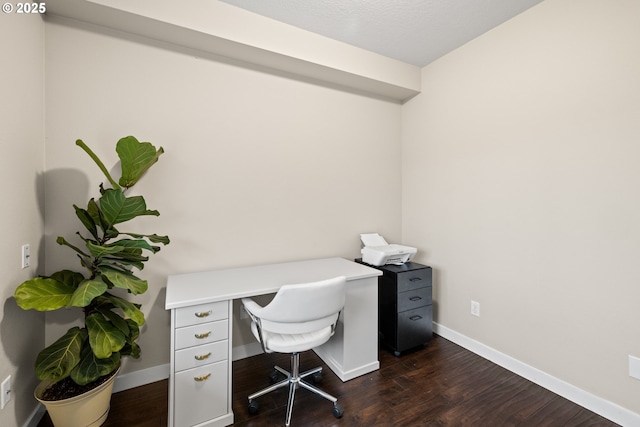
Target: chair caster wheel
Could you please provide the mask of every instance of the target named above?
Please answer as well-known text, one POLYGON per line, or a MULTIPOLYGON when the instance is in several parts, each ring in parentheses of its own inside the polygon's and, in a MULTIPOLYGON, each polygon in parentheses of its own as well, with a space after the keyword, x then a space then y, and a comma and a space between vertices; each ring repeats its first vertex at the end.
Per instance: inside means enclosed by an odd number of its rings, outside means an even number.
POLYGON ((333 407, 333 414, 335 418, 342 418, 343 414, 344 414, 344 409, 341 404, 335 403, 333 407))
POLYGON ((316 373, 312 376, 314 384, 318 384, 322 381, 323 377, 321 372, 317 372, 319 373, 316 373))
POLYGON ((254 401, 249 402, 248 407, 248 413, 252 415, 257 413, 259 409, 259 405, 257 401, 253 400, 254 401))

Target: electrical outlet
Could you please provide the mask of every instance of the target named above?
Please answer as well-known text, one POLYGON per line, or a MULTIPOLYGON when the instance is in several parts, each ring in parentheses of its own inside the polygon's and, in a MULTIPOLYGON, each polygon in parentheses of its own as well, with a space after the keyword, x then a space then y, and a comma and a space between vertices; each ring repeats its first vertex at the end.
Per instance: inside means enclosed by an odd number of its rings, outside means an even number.
POLYGON ((11 398, 11 376, 8 376, 2 383, 0 388, 1 396, 0 409, 4 409, 4 408, 10 400, 11 398))
POLYGON ((480 303, 472 300, 471 303, 471 314, 478 317, 480 316, 480 303))
POLYGON ((629 375, 634 378, 639 379, 640 379, 640 358, 629 355, 629 375))
POLYGON ((28 268, 30 265, 30 244, 26 244, 22 246, 21 251, 22 268, 28 268))

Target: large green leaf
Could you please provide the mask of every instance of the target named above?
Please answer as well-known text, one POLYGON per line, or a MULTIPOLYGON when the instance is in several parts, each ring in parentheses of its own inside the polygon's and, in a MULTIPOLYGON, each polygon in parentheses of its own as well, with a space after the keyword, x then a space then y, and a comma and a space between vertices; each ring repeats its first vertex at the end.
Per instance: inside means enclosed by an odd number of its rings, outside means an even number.
POLYGON ((128 266, 133 266, 140 270, 144 269, 144 262, 148 260, 148 256, 142 255, 142 250, 145 249, 155 253, 159 248, 152 246, 146 241, 142 239, 133 240, 129 239, 122 239, 118 241, 104 246, 108 248, 112 245, 118 247, 120 251, 105 255, 101 260, 100 266, 110 266, 123 272, 128 273, 128 266))
POLYGON ((95 258, 100 258, 104 256, 112 254, 116 254, 124 250, 126 248, 123 246, 114 246, 100 245, 94 244, 90 242, 87 242, 86 245, 89 250, 91 254, 95 258))
POLYGON ((87 331, 78 327, 73 327, 67 331, 67 333, 51 345, 40 352, 37 358, 35 368, 37 377, 41 380, 50 380, 57 381, 68 376, 74 367, 79 364, 82 344, 87 336, 87 331))
POLYGON ((135 342, 139 337, 140 332, 139 327, 133 320, 129 319, 126 320, 126 321, 128 325, 130 333, 128 339, 127 338, 128 343, 132 344, 136 343, 135 342))
POLYGON ((102 269, 102 275, 112 284, 117 288, 126 289, 135 295, 143 293, 148 289, 148 281, 140 279, 130 274, 121 273, 121 272, 109 269, 102 269))
POLYGON ((73 381, 80 385, 84 385, 96 380, 100 377, 108 374, 114 371, 120 362, 120 353, 114 352, 110 357, 101 359, 96 357, 89 346, 85 346, 82 350, 80 361, 71 372, 70 376, 73 381))
POLYGON ((97 241, 98 238, 96 222, 90 213, 86 210, 80 208, 74 204, 73 206, 76 212, 76 215, 80 220, 85 227, 97 241))
POLYGON ((119 181, 120 185, 127 188, 131 187, 137 183, 138 181, 151 166, 158 161, 159 157, 164 151, 162 147, 157 150, 150 142, 139 142, 134 136, 128 136, 119 140, 116 146, 116 151, 121 161, 121 168, 122 174, 119 181))
POLYGON ((150 215, 159 216, 158 210, 147 210, 145 201, 142 196, 138 196, 126 197, 121 189, 106 189, 100 200, 100 205, 101 211, 108 226, 112 226, 116 224, 128 221, 138 216, 145 215, 150 215))
POLYGON ((14 296, 18 305, 24 310, 33 309, 40 311, 49 311, 68 306, 75 290, 75 288, 52 278, 37 277, 24 282, 15 289, 14 296))
POLYGON ((104 257, 99 265, 99 270, 108 269, 106 268, 117 270, 123 272, 128 271, 131 266, 141 270, 144 268, 144 262, 148 260, 148 257, 146 257, 135 255, 129 255, 122 253, 115 257, 104 257))
POLYGON ((117 296, 113 295, 109 293, 105 293, 104 298, 116 307, 122 310, 126 317, 127 317, 134 321, 138 326, 142 326, 145 322, 144 313, 140 310, 138 305, 132 303, 117 296))
POLYGON ((92 302, 94 298, 106 292, 108 288, 107 284, 103 282, 101 278, 95 278, 97 279, 83 281, 73 294, 70 304, 71 306, 80 307, 86 307, 92 302))
POLYGON ((123 356, 128 356, 137 359, 139 358, 141 353, 141 349, 137 343, 133 342, 131 343, 127 343, 119 353, 123 356))
MULTIPOLYGON (((150 242, 157 243, 161 243, 165 245, 169 244, 170 240, 168 236, 160 236, 156 234, 148 235, 139 234, 126 232, 122 232, 121 234, 126 234, 132 237, 137 238, 148 238, 150 242)), ((158 247, 157 251, 161 250, 158 247)))
MULTIPOLYGON (((128 322, 119 315, 110 309, 103 306, 98 307, 98 311, 110 321, 117 328, 123 333, 128 342, 132 333, 128 322)), ((133 323, 135 326, 135 322, 130 322, 133 323)))
POLYGON ((81 282, 85 280, 85 277, 80 273, 73 271, 64 269, 66 270, 61 270, 53 273, 50 277, 60 282, 72 287, 76 288, 81 282))
POLYGON ((129 328, 129 335, 127 339, 127 342, 121 351, 120 350, 121 355, 126 355, 137 359, 140 355, 141 350, 139 346, 136 342, 139 336, 139 328, 137 324, 133 321, 131 319, 127 319, 126 321, 129 328))
POLYGON ((98 226, 106 233, 114 231, 105 220, 100 208, 93 197, 88 203, 87 212, 91 217, 95 224, 98 226))
POLYGON ((103 315, 99 313, 93 313, 86 317, 86 322, 89 338, 89 343, 93 352, 97 358, 101 359, 110 357, 112 353, 120 350, 126 343, 125 335, 116 327, 112 323, 105 319, 103 315))
POLYGON ((146 240, 142 239, 122 239, 104 246, 108 247, 113 246, 123 247, 130 250, 140 250, 145 249, 155 253, 158 247, 151 246, 146 240))

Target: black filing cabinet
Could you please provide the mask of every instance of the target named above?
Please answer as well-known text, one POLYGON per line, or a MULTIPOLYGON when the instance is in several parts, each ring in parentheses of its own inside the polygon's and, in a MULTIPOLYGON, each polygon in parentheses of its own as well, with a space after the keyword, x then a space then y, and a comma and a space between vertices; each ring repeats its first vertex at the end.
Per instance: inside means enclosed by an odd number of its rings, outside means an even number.
POLYGON ((382 271, 383 275, 378 278, 379 332, 381 343, 392 350, 397 357, 402 352, 420 346, 426 346, 432 337, 432 271, 431 267, 411 262, 400 265, 371 266, 382 271))

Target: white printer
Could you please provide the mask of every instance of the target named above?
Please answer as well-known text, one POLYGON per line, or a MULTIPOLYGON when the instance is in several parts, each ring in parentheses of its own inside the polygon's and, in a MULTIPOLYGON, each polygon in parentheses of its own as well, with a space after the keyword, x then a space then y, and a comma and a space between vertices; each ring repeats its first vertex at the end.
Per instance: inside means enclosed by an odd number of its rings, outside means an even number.
POLYGON ((360 234, 360 236, 363 246, 361 250, 362 260, 365 263, 376 266, 381 266, 387 264, 393 264, 398 265, 403 264, 409 261, 415 256, 417 249, 416 248, 395 244, 388 244, 384 238, 377 233, 360 234))

